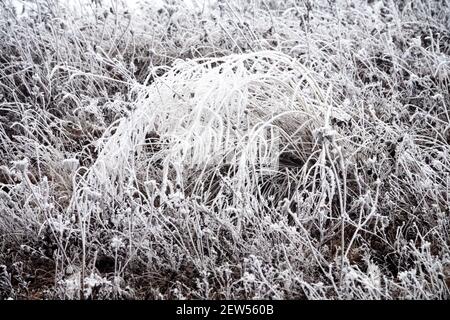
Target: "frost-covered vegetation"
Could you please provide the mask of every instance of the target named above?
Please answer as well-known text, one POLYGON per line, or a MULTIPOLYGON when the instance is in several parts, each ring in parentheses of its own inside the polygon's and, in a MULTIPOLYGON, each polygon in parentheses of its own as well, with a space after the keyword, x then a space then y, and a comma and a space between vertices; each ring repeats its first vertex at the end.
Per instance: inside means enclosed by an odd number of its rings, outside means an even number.
POLYGON ((450 295, 450 0, 345 0, 331 1, 293 0, 241 0, 133 2, 132 8, 119 1, 83 1, 75 13, 63 0, 0 1, 0 298, 25 299, 394 299, 448 299, 450 295))

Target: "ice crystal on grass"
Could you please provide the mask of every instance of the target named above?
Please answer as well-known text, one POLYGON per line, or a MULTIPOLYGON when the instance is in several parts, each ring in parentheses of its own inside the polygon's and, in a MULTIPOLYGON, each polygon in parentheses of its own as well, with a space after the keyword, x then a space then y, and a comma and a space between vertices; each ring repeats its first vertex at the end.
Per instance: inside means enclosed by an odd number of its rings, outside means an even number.
POLYGON ((0 298, 123 299, 449 299, 450 276, 449 215, 450 209, 449 2, 431 0, 405 1, 322 0, 316 1, 141 1, 131 2, 78 1, 76 6, 66 1, 6 1, 0 1, 0 248, 0 298))

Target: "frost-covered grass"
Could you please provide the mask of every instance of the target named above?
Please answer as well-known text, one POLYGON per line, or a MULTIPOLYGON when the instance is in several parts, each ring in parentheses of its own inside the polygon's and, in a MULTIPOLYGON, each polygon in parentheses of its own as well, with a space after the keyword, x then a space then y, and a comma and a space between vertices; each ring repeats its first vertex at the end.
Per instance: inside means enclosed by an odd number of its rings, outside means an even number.
POLYGON ((114 1, 80 1, 85 6, 70 7, 69 2, 53 0, 20 1, 0 0, 0 298, 29 299, 206 299, 448 299, 450 295, 450 145, 450 1, 402 1, 303 1, 247 0, 130 2, 114 1))

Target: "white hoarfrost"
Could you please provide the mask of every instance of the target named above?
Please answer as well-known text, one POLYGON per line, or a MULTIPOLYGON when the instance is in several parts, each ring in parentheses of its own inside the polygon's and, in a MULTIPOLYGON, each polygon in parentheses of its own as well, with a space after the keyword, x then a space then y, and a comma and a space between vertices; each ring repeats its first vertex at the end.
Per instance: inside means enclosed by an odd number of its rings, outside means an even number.
MULTIPOLYGON (((283 134, 293 126, 298 128, 322 125, 323 114, 328 110, 324 96, 307 68, 287 56, 276 52, 267 51, 240 55, 231 55, 223 58, 177 61, 172 69, 149 86, 136 85, 133 90, 136 95, 135 104, 136 108, 130 116, 115 123, 106 133, 98 146, 100 155, 79 187, 79 191, 94 188, 105 196, 122 197, 122 191, 116 186, 133 183, 137 177, 136 157, 146 156, 144 172, 158 164, 162 164, 161 191, 171 184, 183 185, 188 179, 195 184, 201 182, 207 169, 222 164, 228 164, 236 167, 237 173, 231 181, 236 192, 243 193, 249 192, 254 187, 259 175, 265 172, 276 172, 283 134), (156 153, 145 154, 146 138, 147 134, 154 134, 161 142, 156 153), (171 178, 172 170, 176 177, 171 178)), ((71 202, 75 207, 84 201, 79 198, 71 202)), ((77 197, 85 197, 84 193, 75 192, 77 197)))

